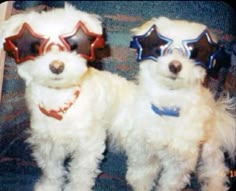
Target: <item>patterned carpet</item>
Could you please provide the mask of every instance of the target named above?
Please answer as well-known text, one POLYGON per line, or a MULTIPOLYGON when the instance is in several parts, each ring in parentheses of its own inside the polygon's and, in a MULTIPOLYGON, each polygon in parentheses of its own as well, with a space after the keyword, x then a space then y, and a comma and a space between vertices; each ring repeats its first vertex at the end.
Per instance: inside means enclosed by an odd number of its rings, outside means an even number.
MULTIPOLYGON (((235 42, 236 29, 236 16, 235 12, 231 6, 222 1, 68 1, 80 9, 92 13, 98 14, 102 16, 107 35, 107 42, 110 46, 110 56, 102 60, 102 69, 115 73, 130 79, 134 79, 138 69, 138 65, 135 59, 135 52, 130 50, 129 45, 131 38, 129 31, 152 17, 165 16, 172 18, 178 18, 191 20, 201 22, 207 25, 218 35, 225 46, 229 55, 232 51, 232 43, 235 42)), ((23 132, 29 127, 29 117, 23 96, 24 94, 24 83, 19 77, 16 72, 16 67, 12 59, 7 58, 5 65, 2 98, 0 106, 0 191, 31 191, 35 182, 41 173, 30 156, 31 150, 24 142, 25 136, 23 132)), ((105 159, 101 165, 102 172, 97 179, 94 191, 132 191, 125 181, 126 165, 126 158, 124 155, 105 152, 105 159)), ((13 14, 16 14, 29 8, 30 9, 40 10, 46 7, 60 7, 64 5, 64 1, 15 1, 13 14)), ((211 87, 213 91, 222 91, 222 89, 226 89, 230 91, 233 96, 235 92, 236 73, 235 68, 230 68, 226 78, 226 83, 219 75, 210 79, 211 83, 211 87)), ((198 191, 198 184, 193 176, 191 185, 186 190, 191 190, 198 191)), ((230 178, 235 185, 235 175, 230 178)), ((231 165, 234 172, 236 167, 231 165)), ((235 189, 232 186, 231 190, 235 189)))

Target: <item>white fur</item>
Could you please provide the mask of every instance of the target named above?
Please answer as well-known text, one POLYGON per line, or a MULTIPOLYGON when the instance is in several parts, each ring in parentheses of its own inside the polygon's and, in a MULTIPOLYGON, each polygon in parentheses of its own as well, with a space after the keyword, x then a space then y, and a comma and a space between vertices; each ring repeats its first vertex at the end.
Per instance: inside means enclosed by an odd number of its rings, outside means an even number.
MULTIPOLYGON (((26 140, 32 147, 34 158, 42 171, 42 176, 35 186, 33 191, 61 191, 63 187, 65 191, 91 191, 96 177, 99 172, 98 165, 103 158, 103 152, 105 148, 106 130, 117 108, 121 107, 126 100, 123 97, 127 98, 134 87, 134 85, 119 77, 108 72, 104 72, 96 70, 87 66, 87 61, 83 58, 73 52, 63 51, 50 51, 32 60, 17 65, 19 75, 26 81, 26 90, 25 95, 30 114, 31 127, 29 130, 30 137, 26 140), (61 114, 63 118, 60 120, 47 116, 39 110, 39 105, 43 105, 46 110, 62 107, 73 98, 73 94, 76 89, 80 90, 79 96, 72 105, 66 112, 61 114), (50 69, 49 64, 55 61, 59 61, 65 64, 63 72, 59 74, 54 74, 50 69), (72 159, 69 165, 69 172, 63 166, 64 160, 70 154, 72 159), (65 176, 67 176, 69 182, 65 185, 65 176)), ((72 31, 80 19, 90 31, 97 34, 102 34, 102 26, 99 17, 77 10, 69 5, 62 9, 55 9, 51 11, 39 13, 33 12, 13 16, 0 26, 0 44, 3 45, 5 37, 17 34, 21 25, 26 22, 31 26, 36 33, 49 36, 51 41, 60 43, 58 36, 72 31)))
MULTIPOLYGON (((140 63, 140 71, 138 77, 139 84, 137 90, 132 97, 128 105, 123 107, 113 124, 113 126, 110 130, 110 141, 113 148, 122 147, 125 151, 128 157, 128 168, 126 177, 128 182, 132 187, 134 191, 150 191, 154 186, 156 191, 180 191, 189 183, 190 173, 195 171, 199 159, 199 165, 197 171, 199 180, 202 184, 202 191, 226 191, 227 187, 224 184, 227 180, 226 174, 228 170, 224 163, 224 152, 229 152, 231 158, 235 156, 236 141, 235 126, 235 119, 228 110, 233 101, 227 98, 221 100, 215 101, 211 92, 202 85, 206 74, 203 68, 195 65, 193 61, 176 53, 173 53, 159 57, 157 61, 147 60, 140 63), (180 107, 180 117, 160 116, 154 113, 151 109, 151 103, 159 107, 180 107), (178 60, 182 65, 182 70, 176 75, 170 72, 169 67, 169 63, 174 60, 178 60)), ((176 44, 185 39, 193 39, 197 37, 206 29, 205 25, 176 20, 161 17, 152 19, 140 27, 133 30, 136 35, 141 35, 146 33, 151 26, 155 24, 162 35, 173 39, 176 44)))

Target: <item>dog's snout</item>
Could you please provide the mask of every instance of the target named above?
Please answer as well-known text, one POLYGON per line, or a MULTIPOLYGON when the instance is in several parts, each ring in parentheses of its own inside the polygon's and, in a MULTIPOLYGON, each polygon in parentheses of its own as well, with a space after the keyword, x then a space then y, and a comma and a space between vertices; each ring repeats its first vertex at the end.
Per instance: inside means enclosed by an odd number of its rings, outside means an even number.
POLYGON ((182 68, 182 66, 181 62, 177 61, 178 60, 174 60, 170 62, 169 65, 169 70, 174 74, 176 74, 180 72, 182 68))
POLYGON ((52 73, 53 72, 55 74, 59 74, 63 72, 65 65, 64 67, 64 62, 56 60, 52 62, 51 62, 49 66, 49 67, 52 73))

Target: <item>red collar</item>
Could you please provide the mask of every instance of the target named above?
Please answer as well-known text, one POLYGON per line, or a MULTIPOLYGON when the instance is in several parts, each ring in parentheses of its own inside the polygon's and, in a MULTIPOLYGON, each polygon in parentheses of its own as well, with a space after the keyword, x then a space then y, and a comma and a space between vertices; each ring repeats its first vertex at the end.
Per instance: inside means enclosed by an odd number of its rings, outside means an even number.
POLYGON ((47 116, 50 117, 54 118, 58 120, 62 120, 63 118, 63 113, 64 113, 71 107, 78 97, 80 92, 78 89, 76 89, 73 94, 73 95, 72 99, 66 102, 65 102, 63 106, 56 109, 45 109, 45 107, 41 104, 38 105, 40 111, 47 116))

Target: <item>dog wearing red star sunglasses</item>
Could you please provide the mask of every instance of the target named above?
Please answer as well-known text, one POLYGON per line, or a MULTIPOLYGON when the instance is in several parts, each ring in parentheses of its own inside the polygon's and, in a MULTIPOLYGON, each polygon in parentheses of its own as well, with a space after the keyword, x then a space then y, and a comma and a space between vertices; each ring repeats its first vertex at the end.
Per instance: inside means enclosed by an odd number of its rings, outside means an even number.
POLYGON ((236 125, 235 117, 229 110, 235 108, 234 100, 228 97, 215 100, 213 95, 203 84, 207 71, 214 67, 213 62, 217 55, 217 47, 213 40, 212 35, 206 26, 199 23, 182 20, 172 20, 165 17, 155 18, 132 30, 134 36, 130 45, 137 50, 137 59, 140 65, 140 69, 138 77, 138 88, 132 104, 127 107, 122 107, 121 115, 114 122, 110 137, 111 143, 115 147, 121 146, 128 156, 127 164, 128 164, 126 177, 128 182, 132 187, 134 191, 179 191, 190 183, 190 174, 196 171, 202 187, 201 191, 226 191, 227 174, 229 171, 224 162, 224 152, 228 152, 230 157, 234 158, 236 149, 236 125), (132 118, 129 117, 132 112, 132 118))
POLYGON ((99 171, 98 165, 103 158, 103 154, 105 147, 106 131, 106 127, 114 112, 117 105, 123 105, 119 102, 126 101, 131 94, 128 94, 134 87, 133 83, 129 83, 124 79, 108 72, 100 71, 88 66, 87 62, 95 59, 95 48, 102 48, 104 43, 102 31, 102 25, 100 16, 76 10, 73 6, 66 4, 64 8, 53 9, 49 11, 45 11, 40 13, 32 12, 15 15, 10 18, 1 25, 0 30, 0 44, 9 55, 15 59, 19 75, 25 80, 26 87, 25 96, 30 114, 30 122, 29 137, 27 141, 32 147, 33 156, 42 171, 42 176, 35 186, 34 191, 84 191, 91 191, 99 171), (68 155, 71 159, 67 168, 63 165, 68 155))

